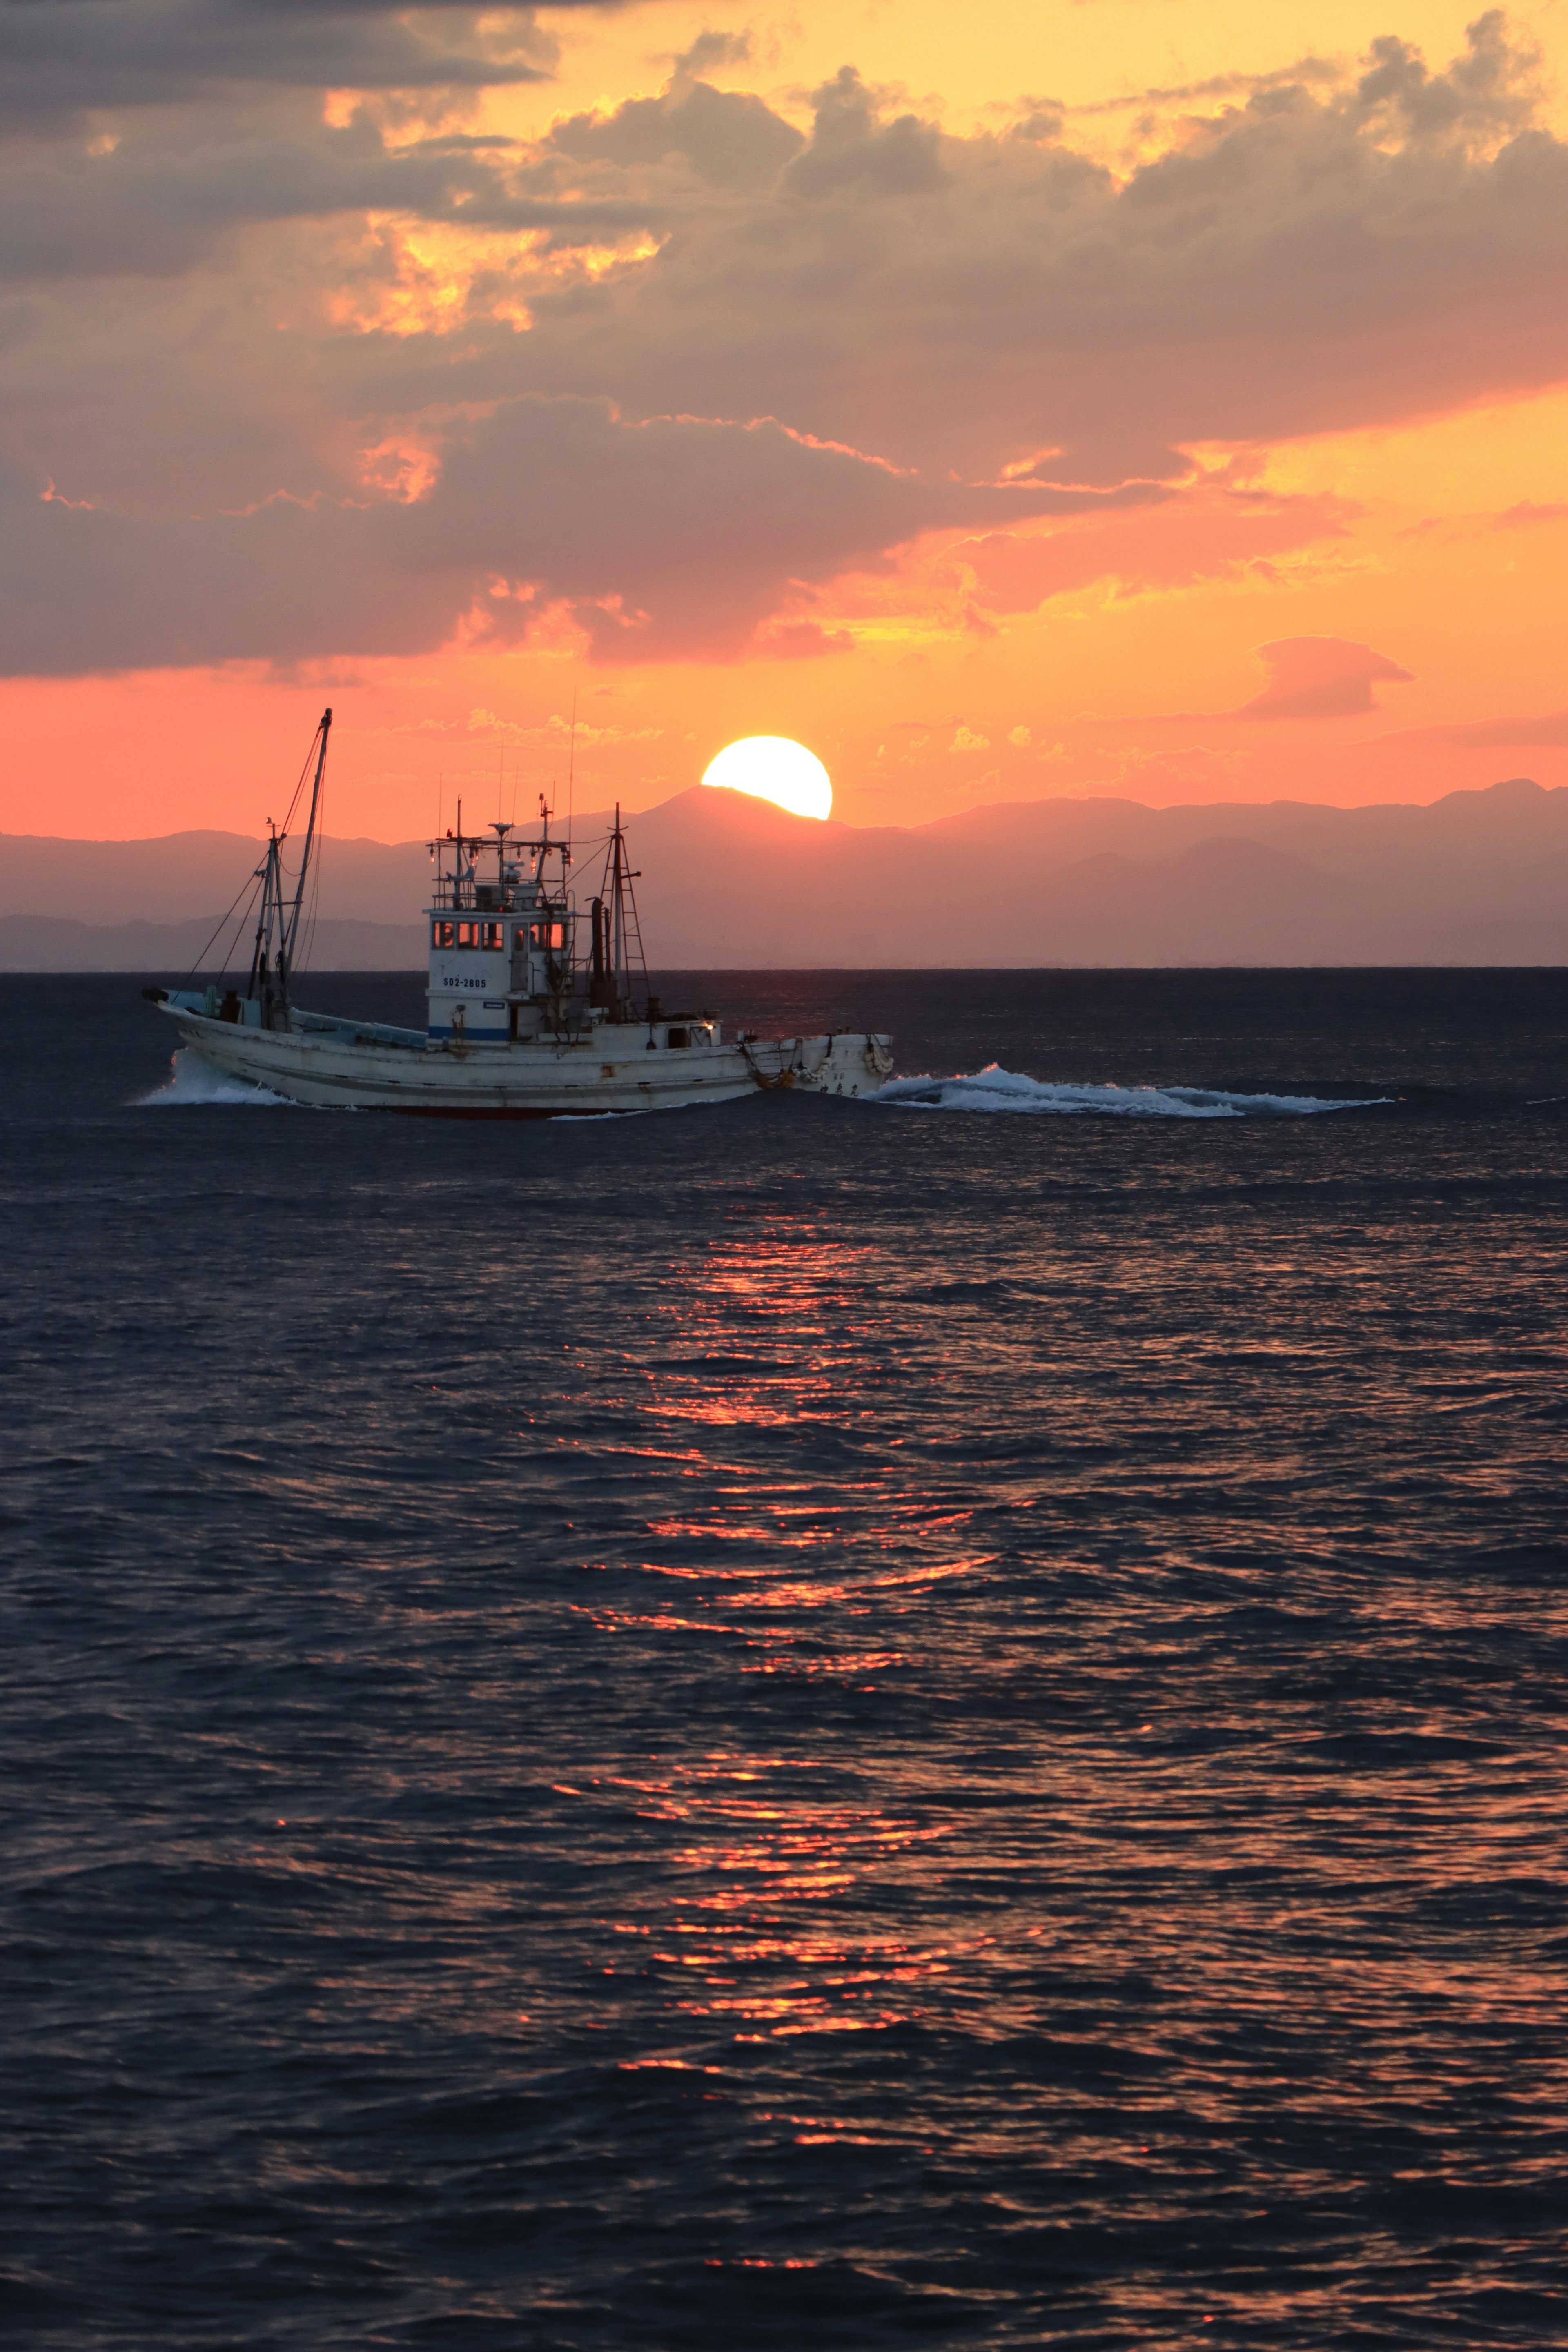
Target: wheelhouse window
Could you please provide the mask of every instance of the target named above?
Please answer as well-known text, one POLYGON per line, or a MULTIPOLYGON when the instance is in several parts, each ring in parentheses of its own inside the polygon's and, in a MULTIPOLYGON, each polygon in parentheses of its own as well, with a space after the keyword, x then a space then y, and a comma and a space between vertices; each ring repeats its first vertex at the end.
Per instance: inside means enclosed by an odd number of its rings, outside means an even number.
POLYGON ((480 934, 485 927, 476 921, 460 921, 457 926, 457 945, 458 949, 478 949, 481 943, 480 934))
POLYGON ((435 920, 432 924, 432 945, 437 948, 451 948, 454 944, 456 926, 450 920, 435 920))
POLYGON ((563 922, 537 921, 530 927, 531 944, 536 949, 560 950, 565 947, 565 928, 563 922))
POLYGON ((500 950, 503 945, 503 925, 499 922, 491 921, 484 923, 479 927, 483 935, 479 943, 486 950, 500 950))

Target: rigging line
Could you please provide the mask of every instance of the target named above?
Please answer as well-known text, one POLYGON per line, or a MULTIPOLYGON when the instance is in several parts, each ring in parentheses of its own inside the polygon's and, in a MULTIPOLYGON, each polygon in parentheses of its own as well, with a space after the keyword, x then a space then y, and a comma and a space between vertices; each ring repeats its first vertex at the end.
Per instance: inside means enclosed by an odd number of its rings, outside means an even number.
POLYGON ((242 937, 250 920, 250 906, 248 903, 242 913, 225 950, 222 970, 224 977, 243 968, 239 961, 242 937))
POLYGON ((240 919, 241 927, 248 919, 251 906, 254 902, 257 886, 262 879, 261 872, 257 872, 244 884, 222 916, 184 977, 187 983, 196 975, 208 951, 228 924, 243 898, 246 902, 240 919))
POLYGON ((316 745, 321 731, 318 728, 293 793, 279 835, 280 839, 288 835, 315 756, 316 745))
POLYGON ((591 844, 584 855, 590 859, 603 845, 604 860, 601 869, 596 895, 603 897, 609 878, 609 864, 615 838, 613 834, 605 837, 602 845, 598 843, 591 844))

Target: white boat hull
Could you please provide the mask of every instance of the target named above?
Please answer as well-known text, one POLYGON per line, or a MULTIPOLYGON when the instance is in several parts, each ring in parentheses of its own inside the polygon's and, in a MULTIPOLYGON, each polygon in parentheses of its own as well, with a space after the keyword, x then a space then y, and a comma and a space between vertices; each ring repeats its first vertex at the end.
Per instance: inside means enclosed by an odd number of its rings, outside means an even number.
POLYGON ((392 1033, 299 1012, 287 1032, 231 1024, 188 1006, 166 1001, 158 1008, 175 1023, 186 1047, 221 1076, 303 1105, 446 1117, 534 1118, 637 1112, 723 1102, 776 1089, 854 1097, 877 1091, 893 1066, 889 1038, 865 1033, 672 1047, 649 1045, 647 1024, 600 1024, 580 1037, 494 1044, 426 1041, 414 1033, 392 1033))

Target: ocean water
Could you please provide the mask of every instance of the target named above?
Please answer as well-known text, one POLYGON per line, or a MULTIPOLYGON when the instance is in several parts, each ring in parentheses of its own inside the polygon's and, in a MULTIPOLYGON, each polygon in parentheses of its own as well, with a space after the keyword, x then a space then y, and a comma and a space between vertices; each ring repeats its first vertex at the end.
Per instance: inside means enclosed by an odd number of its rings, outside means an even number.
MULTIPOLYGON (((1567 2342, 1568 1597, 1564 1370, 1568 973, 1540 971, 671 975, 663 987, 760 1027, 889 1026, 901 1075, 877 1104, 780 1098, 625 1121, 447 1126, 207 1100, 132 980, 0 980, 5 1075, 0 1698, 5 1759, 0 2286, 10 2343, 52 2347, 612 2348, 1487 2347, 1567 2342)), ((322 1004, 416 1019, 416 979, 323 980, 322 1004)))

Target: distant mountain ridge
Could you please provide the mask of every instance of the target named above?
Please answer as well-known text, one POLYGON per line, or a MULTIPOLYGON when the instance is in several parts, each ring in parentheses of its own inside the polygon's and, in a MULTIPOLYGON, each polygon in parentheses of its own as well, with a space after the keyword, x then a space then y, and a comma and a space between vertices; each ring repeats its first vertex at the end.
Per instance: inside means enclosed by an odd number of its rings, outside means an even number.
MULTIPOLYGON (((650 963, 669 967, 928 966, 1568 962, 1568 793, 1517 779, 1426 803, 1346 808, 1292 802, 1151 806, 1111 799, 994 803, 914 828, 805 821, 743 795, 693 788, 627 822, 650 963)), ((233 834, 190 832, 154 840, 79 843, 38 836, 0 836, 0 969, 183 971, 259 859, 260 844, 233 834)), ((329 839, 323 850, 314 968, 417 966, 425 961, 421 910, 430 872, 425 845, 329 839)), ((580 887, 595 870, 584 849, 609 820, 591 812, 575 824, 580 887)))

